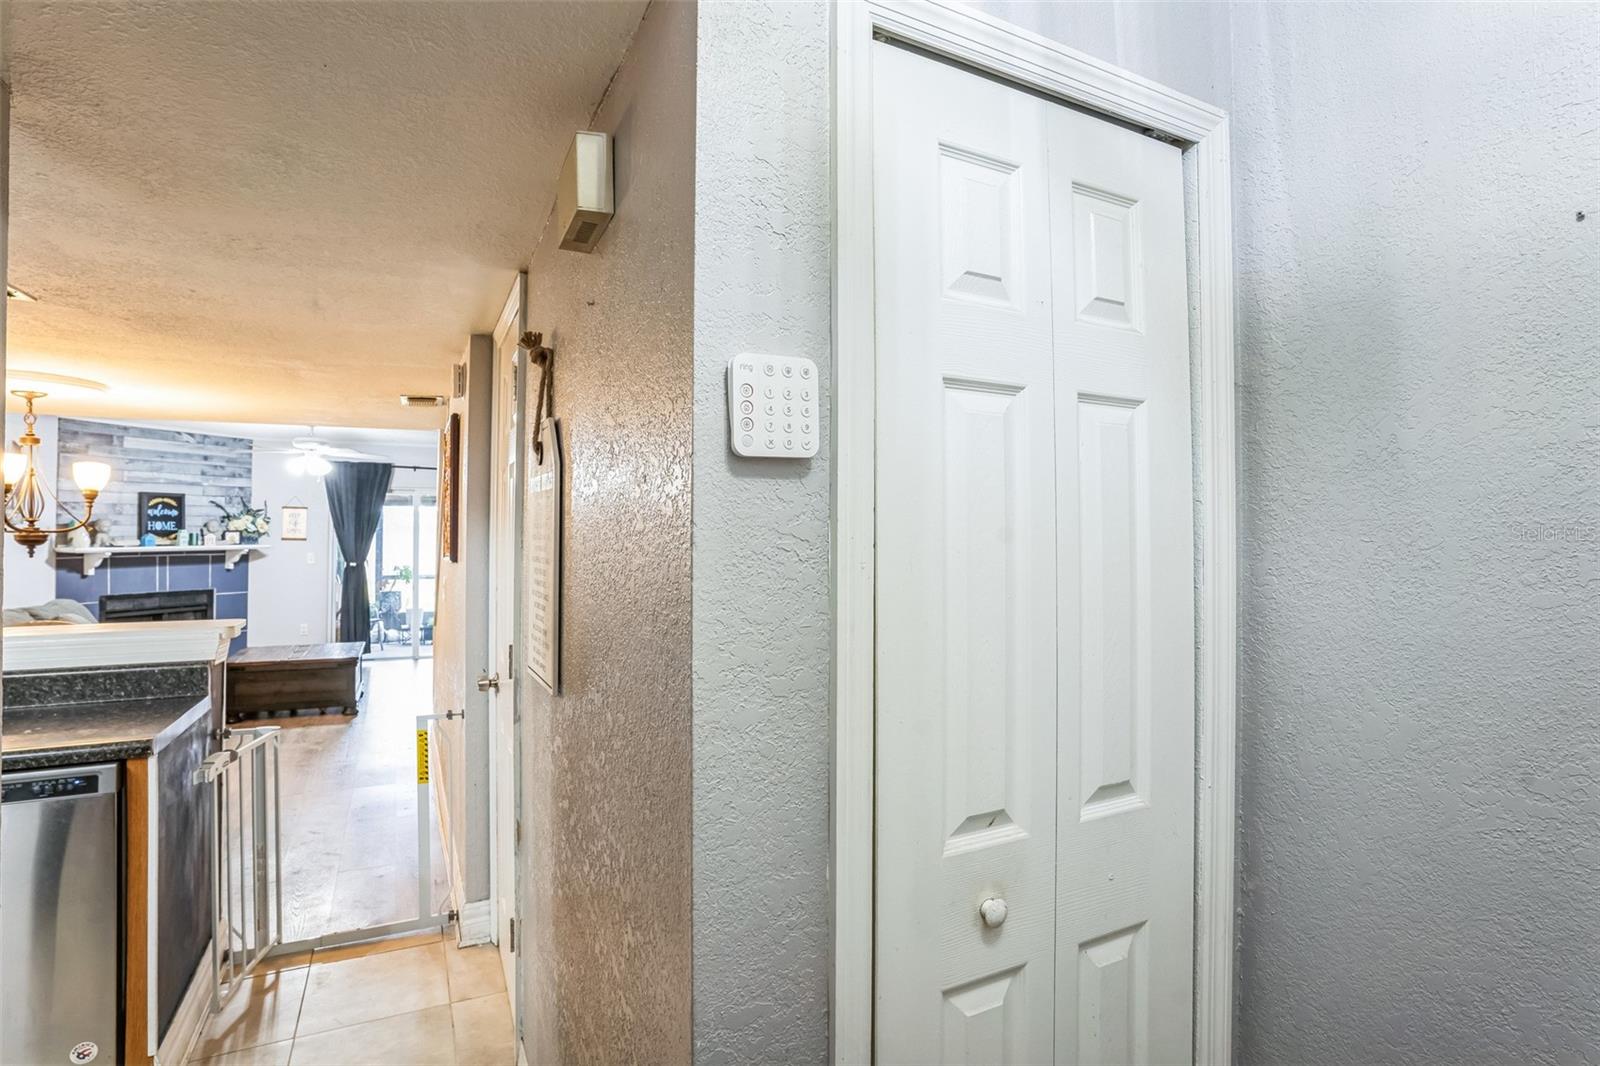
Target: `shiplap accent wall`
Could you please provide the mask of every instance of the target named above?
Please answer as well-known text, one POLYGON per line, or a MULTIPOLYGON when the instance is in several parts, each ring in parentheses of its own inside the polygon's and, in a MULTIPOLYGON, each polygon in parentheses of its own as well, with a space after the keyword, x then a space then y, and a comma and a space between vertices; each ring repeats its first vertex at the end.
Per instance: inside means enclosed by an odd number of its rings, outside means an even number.
POLYGON ((119 540, 136 537, 137 496, 142 492, 170 490, 185 495, 185 528, 197 529, 207 520, 222 517, 211 501, 250 501, 252 477, 252 444, 250 439, 63 418, 58 420, 58 452, 57 493, 70 512, 82 515, 83 500, 71 477, 71 463, 85 458, 108 462, 113 470, 111 482, 96 503, 96 516, 108 519, 111 535, 119 540))

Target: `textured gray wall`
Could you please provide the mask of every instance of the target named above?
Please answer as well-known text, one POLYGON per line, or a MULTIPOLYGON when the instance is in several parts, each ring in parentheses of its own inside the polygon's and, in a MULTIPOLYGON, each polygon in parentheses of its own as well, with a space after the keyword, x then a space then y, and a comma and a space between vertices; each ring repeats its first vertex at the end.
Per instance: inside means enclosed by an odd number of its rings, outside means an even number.
POLYGON ((1047 3, 1036 0, 978 0, 969 6, 1204 101, 1226 109, 1230 92, 1228 4, 1206 0, 1047 3))
POLYGON ((1281 4, 1235 8, 1233 81, 1245 537, 1241 777, 1243 873, 1239 1053, 1243 1063, 1600 1062, 1600 572, 1595 564, 1600 525, 1600 217, 1600 47, 1595 7, 1281 4))
POLYGON ((528 267, 528 321, 555 347, 555 411, 561 422, 565 455, 562 693, 553 699, 535 684, 523 685, 521 991, 527 1057, 532 1063, 684 1063, 690 1059, 690 531, 696 7, 660 2, 650 7, 590 127, 614 134, 616 216, 592 255, 558 250, 559 233, 547 230, 528 267))
POLYGON ((810 357, 829 378, 831 237, 828 10, 821 4, 739 3, 701 7, 696 200, 694 522, 694 972, 696 1061, 720 1063, 821 1062, 827 1055, 830 708, 829 475, 826 449, 807 462, 734 458, 727 445, 725 368, 728 357, 747 351, 810 357))

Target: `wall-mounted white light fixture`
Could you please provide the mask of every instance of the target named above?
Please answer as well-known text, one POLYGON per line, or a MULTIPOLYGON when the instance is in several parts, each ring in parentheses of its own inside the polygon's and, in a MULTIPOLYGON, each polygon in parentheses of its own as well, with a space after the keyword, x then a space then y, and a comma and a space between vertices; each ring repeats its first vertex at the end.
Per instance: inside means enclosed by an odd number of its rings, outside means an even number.
POLYGON ((590 252, 595 248, 614 214, 614 196, 611 139, 605 132, 581 131, 576 134, 563 165, 557 191, 556 224, 561 235, 560 249, 590 252))

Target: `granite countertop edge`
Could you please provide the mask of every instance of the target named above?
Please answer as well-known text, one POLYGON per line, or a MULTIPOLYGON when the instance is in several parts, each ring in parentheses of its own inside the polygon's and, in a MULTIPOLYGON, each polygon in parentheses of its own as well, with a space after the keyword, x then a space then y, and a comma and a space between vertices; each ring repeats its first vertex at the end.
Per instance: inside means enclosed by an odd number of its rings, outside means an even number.
POLYGON ((7 753, 0 755, 0 772, 7 773, 62 767, 117 762, 147 757, 155 752, 151 741, 130 741, 126 742, 56 748, 47 748, 29 752, 7 753))
MULTIPOLYGON (((148 737, 142 735, 123 739, 74 743, 44 744, 36 748, 0 752, 0 772, 9 773, 58 767, 123 761, 148 757, 156 754, 210 711, 211 703, 209 696, 194 697, 187 710, 174 713, 168 724, 148 737)), ((71 714, 92 713, 91 705, 64 707, 71 714)))

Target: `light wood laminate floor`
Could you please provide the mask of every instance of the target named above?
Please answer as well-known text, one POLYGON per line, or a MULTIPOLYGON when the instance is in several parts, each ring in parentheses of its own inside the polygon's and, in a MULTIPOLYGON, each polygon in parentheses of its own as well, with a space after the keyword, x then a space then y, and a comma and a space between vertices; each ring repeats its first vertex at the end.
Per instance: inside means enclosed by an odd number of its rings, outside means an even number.
POLYGON ((514 1066, 516 1059, 512 1021, 497 950, 493 945, 460 949, 451 935, 433 932, 351 947, 326 949, 268 960, 206 1028, 188 1062, 197 1066, 355 1066, 374 1063, 389 1066, 514 1066))
MULTIPOLYGON (((284 942, 291 943, 327 934, 358 930, 418 916, 417 857, 416 715, 430 712, 432 704, 432 661, 399 660, 370 663, 366 697, 360 715, 276 718, 262 722, 283 727, 280 742, 283 869, 284 942)), ((430 795, 433 907, 442 906, 448 891, 447 871, 439 838, 437 808, 430 795)))

